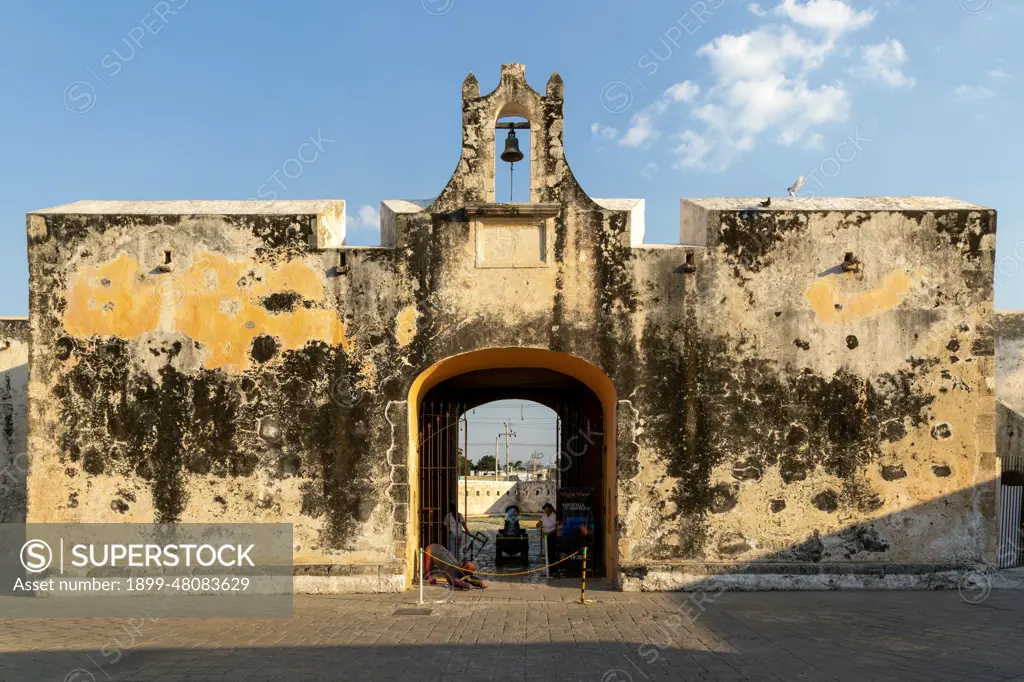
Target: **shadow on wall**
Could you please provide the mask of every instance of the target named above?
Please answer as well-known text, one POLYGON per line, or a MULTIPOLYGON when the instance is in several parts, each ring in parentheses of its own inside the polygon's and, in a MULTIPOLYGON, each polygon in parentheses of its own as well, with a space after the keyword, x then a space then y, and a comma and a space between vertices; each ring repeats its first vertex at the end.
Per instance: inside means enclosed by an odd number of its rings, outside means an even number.
MULTIPOLYGON (((714 523, 720 530, 709 531, 705 543, 720 558, 715 561, 660 559, 653 556, 667 541, 663 536, 633 541, 633 557, 648 555, 650 560, 635 558, 621 566, 624 591, 686 590, 696 593, 693 607, 702 611, 701 602, 711 602, 727 590, 906 589, 959 589, 965 600, 979 603, 985 600, 993 587, 1008 586, 1024 587, 1024 576, 1009 577, 1006 586, 999 583, 997 556, 1015 556, 1019 562, 1024 546, 1024 530, 1018 513, 1014 527, 1004 528, 998 548, 994 530, 981 519, 997 519, 994 481, 968 488, 864 522, 855 523, 829 533, 812 530, 803 541, 780 550, 769 549, 770 538, 749 537, 721 522, 714 523), (972 509, 977 522, 963 521, 960 514, 963 509, 972 509)), ((812 499, 824 526, 829 516, 840 513, 840 491, 825 490, 812 499)), ((805 513, 792 510, 782 498, 768 501, 764 514, 782 520, 786 513, 805 513)), ((935 475, 949 475, 945 467, 935 467, 935 475)), ((732 510, 719 507, 723 515, 732 510)))

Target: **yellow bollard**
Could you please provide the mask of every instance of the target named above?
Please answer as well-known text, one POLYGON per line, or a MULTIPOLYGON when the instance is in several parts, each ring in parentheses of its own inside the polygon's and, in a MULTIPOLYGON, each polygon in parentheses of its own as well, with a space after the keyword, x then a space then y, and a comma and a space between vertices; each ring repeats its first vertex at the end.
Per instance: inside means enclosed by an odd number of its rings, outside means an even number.
POLYGON ((593 602, 589 600, 586 600, 585 596, 586 576, 587 546, 583 548, 582 571, 581 592, 581 596, 577 603, 584 605, 588 605, 593 602))

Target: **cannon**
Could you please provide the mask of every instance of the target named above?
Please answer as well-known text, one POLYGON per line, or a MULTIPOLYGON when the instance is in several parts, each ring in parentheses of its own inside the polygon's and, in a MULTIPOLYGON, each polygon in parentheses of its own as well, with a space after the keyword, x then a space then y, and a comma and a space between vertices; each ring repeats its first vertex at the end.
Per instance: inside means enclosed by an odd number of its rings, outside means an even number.
POLYGON ((506 519, 503 529, 498 532, 495 543, 495 564, 500 566, 504 563, 506 555, 516 557, 523 563, 529 564, 529 538, 526 530, 521 528, 518 520, 519 510, 516 505, 510 505, 506 510, 506 519))

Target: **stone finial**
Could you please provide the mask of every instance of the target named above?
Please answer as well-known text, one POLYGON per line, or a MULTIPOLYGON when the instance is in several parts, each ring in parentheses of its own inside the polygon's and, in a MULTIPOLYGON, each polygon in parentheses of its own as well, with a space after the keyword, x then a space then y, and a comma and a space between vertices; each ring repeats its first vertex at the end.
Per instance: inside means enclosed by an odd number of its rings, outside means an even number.
POLYGON ((525 83, 526 81, 525 70, 525 65, 521 64, 503 64, 501 68, 501 81, 519 81, 525 83))
POLYGON ((471 71, 462 84, 462 94, 464 99, 477 98, 480 96, 480 91, 479 84, 474 74, 471 71))
POLYGON ((547 97, 551 98, 560 99, 564 99, 564 82, 556 70, 552 74, 547 84, 546 91, 547 97))

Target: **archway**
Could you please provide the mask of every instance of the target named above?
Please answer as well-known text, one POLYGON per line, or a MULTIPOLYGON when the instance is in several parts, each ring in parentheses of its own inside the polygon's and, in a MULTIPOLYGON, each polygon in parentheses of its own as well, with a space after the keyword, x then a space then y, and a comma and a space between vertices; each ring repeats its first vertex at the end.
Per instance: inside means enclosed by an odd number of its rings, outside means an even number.
POLYGON ((618 565, 614 530, 616 515, 615 438, 616 393, 610 379, 600 369, 576 357, 543 349, 519 348, 501 348, 476 351, 447 358, 426 369, 412 384, 409 394, 409 470, 410 492, 406 575, 414 575, 416 548, 442 533, 444 512, 457 489, 458 416, 475 406, 501 399, 531 400, 557 411, 562 428, 559 437, 559 484, 566 488, 593 489, 594 538, 590 541, 592 562, 587 567, 605 575, 614 575, 618 565))

